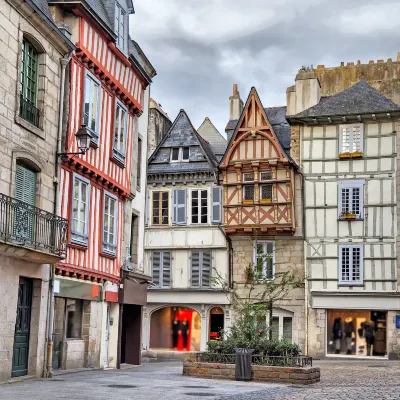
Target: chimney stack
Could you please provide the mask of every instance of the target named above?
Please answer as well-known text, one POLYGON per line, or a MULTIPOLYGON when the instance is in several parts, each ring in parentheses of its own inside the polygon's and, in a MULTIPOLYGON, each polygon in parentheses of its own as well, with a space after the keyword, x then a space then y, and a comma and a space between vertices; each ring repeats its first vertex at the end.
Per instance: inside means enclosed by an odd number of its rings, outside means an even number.
POLYGON ((240 117, 244 107, 243 102, 240 97, 237 84, 233 84, 233 95, 229 97, 230 105, 230 115, 229 119, 232 120, 238 120, 240 117))

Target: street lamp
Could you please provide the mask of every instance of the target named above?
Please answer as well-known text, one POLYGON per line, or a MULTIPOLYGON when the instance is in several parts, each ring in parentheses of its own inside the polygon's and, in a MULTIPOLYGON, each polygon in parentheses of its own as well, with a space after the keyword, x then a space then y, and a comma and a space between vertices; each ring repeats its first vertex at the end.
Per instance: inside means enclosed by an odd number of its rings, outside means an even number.
POLYGON ((76 132, 75 137, 76 135, 78 149, 81 151, 77 152, 57 153, 57 156, 60 157, 64 158, 68 155, 83 155, 89 150, 90 146, 90 142, 93 136, 92 135, 86 126, 86 125, 83 124, 80 129, 76 132))

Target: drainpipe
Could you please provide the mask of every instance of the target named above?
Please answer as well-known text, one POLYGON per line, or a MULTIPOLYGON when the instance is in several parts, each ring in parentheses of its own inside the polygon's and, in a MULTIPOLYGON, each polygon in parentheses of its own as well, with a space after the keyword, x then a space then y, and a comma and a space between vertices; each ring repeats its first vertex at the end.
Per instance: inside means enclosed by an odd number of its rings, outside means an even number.
MULTIPOLYGON (((54 214, 58 216, 61 214, 61 197, 59 194, 58 186, 60 177, 60 167, 57 153, 61 153, 61 144, 63 127, 64 109, 65 81, 65 72, 73 53, 73 50, 64 56, 60 61, 61 66, 60 89, 59 114, 57 138, 57 146, 55 158, 55 170, 54 189, 55 193, 54 198, 54 214)), ((48 330, 47 353, 47 364, 45 374, 45 378, 51 378, 53 374, 52 364, 53 338, 54 308, 54 281, 55 269, 57 264, 56 263, 51 266, 51 275, 49 281, 49 297, 48 330)))

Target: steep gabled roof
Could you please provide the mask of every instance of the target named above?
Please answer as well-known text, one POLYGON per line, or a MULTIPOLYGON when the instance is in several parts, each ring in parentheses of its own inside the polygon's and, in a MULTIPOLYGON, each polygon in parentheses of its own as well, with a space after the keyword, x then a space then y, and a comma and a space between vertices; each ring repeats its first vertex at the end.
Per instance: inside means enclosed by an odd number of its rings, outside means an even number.
POLYGON ((335 95, 321 98, 319 103, 297 114, 288 117, 288 119, 322 117, 326 117, 367 114, 385 112, 400 111, 400 106, 394 103, 380 92, 372 87, 362 78, 361 80, 349 88, 335 95))
POLYGON ((218 160, 219 161, 225 152, 227 144, 226 140, 220 133, 208 117, 207 116, 197 131, 203 139, 207 141, 211 149, 218 160))
POLYGON ((182 108, 178 115, 167 133, 163 138, 149 159, 148 164, 148 174, 166 173, 197 172, 209 172, 214 171, 218 163, 216 158, 208 143, 201 137, 193 126, 186 112, 182 108), (170 163, 170 159, 171 149, 178 147, 189 147, 189 162, 182 162, 170 163))
POLYGON ((279 107, 272 107, 264 108, 266 114, 279 141, 285 152, 288 157, 290 157, 290 148, 291 128, 286 118, 287 106, 281 106, 279 107))

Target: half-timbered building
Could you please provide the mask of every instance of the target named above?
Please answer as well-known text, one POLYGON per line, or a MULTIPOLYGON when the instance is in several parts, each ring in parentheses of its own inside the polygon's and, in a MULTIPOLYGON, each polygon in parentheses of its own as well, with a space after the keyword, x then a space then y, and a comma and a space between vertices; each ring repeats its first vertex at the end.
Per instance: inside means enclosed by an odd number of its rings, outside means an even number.
MULTIPOLYGON (((224 229, 232 241, 233 253, 233 281, 239 288, 246 283, 247 269, 252 267, 255 278, 274 279, 275 273, 290 270, 300 277, 304 275, 303 262, 303 243, 301 209, 301 180, 296 171, 296 165, 290 157, 290 128, 285 118, 286 107, 278 107, 264 108, 255 88, 251 89, 244 108, 235 84, 233 94, 230 98, 230 120, 227 125, 227 134, 230 139, 227 149, 219 165, 220 177, 223 187, 224 229), (263 262, 256 262, 261 257, 263 262)), ((273 337, 304 345, 304 289, 294 289, 285 300, 278 302, 273 310, 273 337)))
MULTIPOLYGON (((124 238, 124 222, 130 224, 128 216, 132 216, 132 204, 126 200, 136 194, 136 170, 138 146, 137 117, 143 112, 143 93, 149 81, 140 59, 140 50, 129 38, 129 18, 133 11, 132 0, 117 1, 113 0, 61 1, 49 1, 55 21, 71 34, 71 39, 77 46, 68 68, 69 84, 66 90, 69 100, 68 117, 65 122, 66 130, 62 149, 66 154, 63 158, 59 183, 62 196, 61 215, 69 220, 67 257, 57 265, 55 293, 53 364, 55 368, 96 367, 100 366, 115 367, 117 363, 117 340, 121 316, 118 300, 118 290, 121 266, 125 266, 129 253, 129 244, 124 238), (83 126, 91 133, 90 149, 84 154, 79 154, 75 134, 83 126)), ((146 279, 141 286, 138 276, 136 280, 141 289, 146 287, 146 279)))
POLYGON ((320 85, 314 71, 303 71, 296 76, 296 84, 287 91, 287 114, 292 126, 292 144, 296 149, 296 160, 301 167, 305 181, 305 199, 307 311, 308 353, 313 356, 356 357, 373 356, 382 357, 394 355, 399 341, 396 319, 400 309, 398 264, 396 257, 397 219, 396 165, 398 119, 400 115, 400 107, 365 82, 363 78, 349 88, 335 95, 320 97, 320 85))
MULTIPOLYGON (((221 226, 221 188, 217 182, 217 159, 212 147, 195 129, 185 111, 181 110, 170 129, 163 138, 150 158, 148 165, 148 223, 145 233, 145 262, 152 275, 152 286, 148 291, 148 302, 144 313, 143 334, 143 347, 147 356, 158 357, 161 352, 168 352, 179 357, 179 352, 205 350, 207 340, 220 340, 220 330, 230 325, 229 300, 220 285, 212 279, 218 276, 223 280, 229 279, 228 258, 228 244, 221 226)), ((208 140, 216 137, 221 134, 215 131, 207 136, 208 140)))

